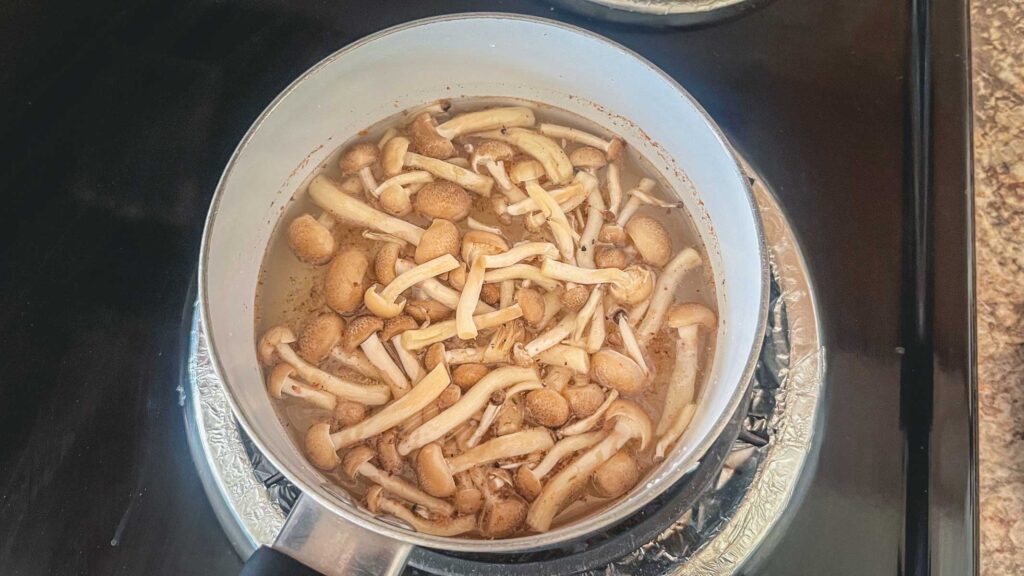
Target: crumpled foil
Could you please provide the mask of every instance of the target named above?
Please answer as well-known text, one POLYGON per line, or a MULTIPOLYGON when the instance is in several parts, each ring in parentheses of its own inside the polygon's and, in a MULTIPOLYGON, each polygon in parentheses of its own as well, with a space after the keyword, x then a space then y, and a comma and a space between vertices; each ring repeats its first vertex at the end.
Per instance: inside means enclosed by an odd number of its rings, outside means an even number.
MULTIPOLYGON (((714 487, 702 495, 693 506, 652 541, 592 574, 619 575, 719 575, 736 573, 784 523, 784 512, 799 496, 801 473, 807 469, 812 457, 823 389, 825 364, 816 309, 806 268, 790 227, 772 195, 759 179, 751 177, 767 240, 772 272, 772 289, 767 330, 754 381, 747 418, 714 487)), ((240 555, 247 556, 257 545, 273 543, 299 493, 256 449, 240 429, 233 416, 224 391, 212 367, 204 333, 197 317, 193 326, 189 363, 189 390, 184 390, 183 402, 190 413, 190 441, 200 474, 217 515, 240 555)))

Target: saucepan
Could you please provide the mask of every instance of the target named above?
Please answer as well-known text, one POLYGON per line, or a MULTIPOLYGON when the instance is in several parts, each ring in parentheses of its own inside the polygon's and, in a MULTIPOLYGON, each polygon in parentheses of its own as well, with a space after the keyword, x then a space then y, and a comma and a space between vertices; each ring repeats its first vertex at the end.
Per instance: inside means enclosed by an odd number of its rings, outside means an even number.
POLYGON ((233 154, 218 185, 205 227, 200 264, 201 311, 214 363, 238 421, 264 455, 304 493, 274 546, 285 557, 261 548, 247 570, 255 574, 259 568, 285 573, 271 562, 299 560, 324 573, 384 573, 400 571, 414 545, 450 552, 509 553, 555 546, 599 532, 637 511, 693 469, 737 409, 756 363, 766 315, 768 270, 758 215, 750 189, 724 136, 700 106, 679 84, 646 60, 622 46, 582 29, 551 20, 504 14, 462 14, 425 19, 393 27, 353 43, 321 61, 286 88, 256 120, 233 154), (498 540, 463 539, 419 534, 395 521, 375 517, 330 482, 305 459, 301 447, 280 422, 267 395, 256 356, 254 306, 262 259, 281 213, 305 177, 348 137, 397 111, 441 98, 498 96, 529 100, 568 110, 617 133, 661 172, 692 216, 706 246, 714 278, 721 320, 713 362, 692 422, 669 456, 627 495, 604 511, 541 534, 498 540))

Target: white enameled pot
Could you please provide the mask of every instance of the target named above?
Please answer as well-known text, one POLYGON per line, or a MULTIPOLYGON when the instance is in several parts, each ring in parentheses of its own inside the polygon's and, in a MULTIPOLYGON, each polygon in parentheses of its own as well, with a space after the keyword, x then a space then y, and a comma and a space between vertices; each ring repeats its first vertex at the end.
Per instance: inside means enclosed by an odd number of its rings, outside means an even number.
POLYGON ((414 545, 455 551, 504 552, 541 548, 593 533, 635 512, 693 468, 735 411, 754 367, 763 333, 767 296, 767 265, 758 217, 750 190, 722 133, 698 104, 670 77, 630 50, 587 31, 553 21, 507 14, 467 14, 438 17, 404 24, 364 38, 327 57, 286 88, 257 119, 236 150, 222 176, 207 219, 200 262, 200 305, 215 365, 240 423, 266 457, 304 493, 304 503, 363 531, 367 541, 398 543, 396 555, 414 545), (716 285, 721 320, 713 364, 694 419, 667 459, 615 506, 544 534, 491 541, 430 536, 378 518, 356 506, 342 490, 333 487, 308 461, 275 414, 264 387, 255 351, 254 302, 263 254, 281 213, 304 177, 350 136, 399 110, 438 99, 462 96, 510 96, 563 108, 614 131, 655 166, 679 194, 705 242, 716 285))

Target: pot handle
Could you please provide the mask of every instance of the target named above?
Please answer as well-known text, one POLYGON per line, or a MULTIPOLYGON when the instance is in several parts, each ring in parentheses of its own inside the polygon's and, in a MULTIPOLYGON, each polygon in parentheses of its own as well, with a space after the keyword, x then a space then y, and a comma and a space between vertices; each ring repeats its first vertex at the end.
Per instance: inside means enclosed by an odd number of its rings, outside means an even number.
POLYGON ((307 576, 319 573, 329 576, 358 574, 363 575, 397 576, 401 573, 412 550, 412 545, 383 536, 352 523, 330 512, 306 495, 301 495, 289 515, 272 548, 260 547, 247 561, 240 576, 307 576))

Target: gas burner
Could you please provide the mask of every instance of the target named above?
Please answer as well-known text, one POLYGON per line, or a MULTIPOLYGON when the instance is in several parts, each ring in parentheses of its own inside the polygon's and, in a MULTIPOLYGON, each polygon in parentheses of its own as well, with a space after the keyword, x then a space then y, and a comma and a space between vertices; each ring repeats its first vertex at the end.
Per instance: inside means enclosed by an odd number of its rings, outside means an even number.
MULTIPOLYGON (((499 564, 503 574, 573 573, 632 574, 725 574, 737 572, 779 524, 794 498, 800 498, 800 476, 814 454, 823 384, 824 361, 818 317, 806 267, 790 227, 771 192, 747 166, 764 226, 772 270, 769 316, 761 356, 745 403, 698 466, 662 496, 607 532, 563 548, 520 554, 486 557, 416 548, 410 556, 406 574, 482 574, 499 564)), ((193 317, 185 381, 179 387, 188 427, 190 448, 205 489, 220 522, 239 555, 246 558, 257 546, 272 543, 301 493, 262 456, 235 421, 223 389, 210 362, 205 334, 197 310, 193 317)))

